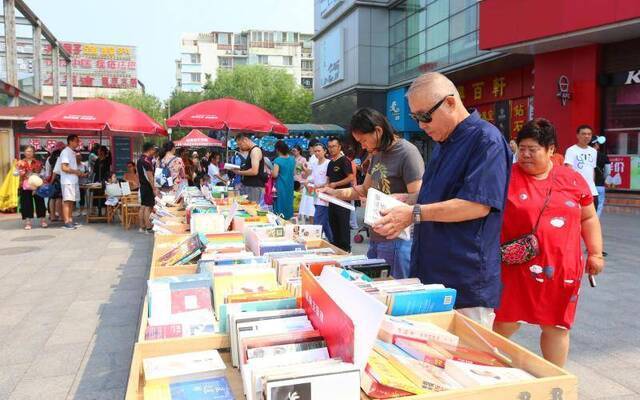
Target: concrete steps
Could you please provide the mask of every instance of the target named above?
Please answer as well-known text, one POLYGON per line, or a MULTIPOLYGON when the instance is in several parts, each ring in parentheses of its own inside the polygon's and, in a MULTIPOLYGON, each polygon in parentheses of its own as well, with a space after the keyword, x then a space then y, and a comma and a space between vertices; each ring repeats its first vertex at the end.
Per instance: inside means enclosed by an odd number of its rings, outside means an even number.
POLYGON ((604 212, 608 213, 640 215, 640 193, 627 193, 615 192, 606 194, 604 212))

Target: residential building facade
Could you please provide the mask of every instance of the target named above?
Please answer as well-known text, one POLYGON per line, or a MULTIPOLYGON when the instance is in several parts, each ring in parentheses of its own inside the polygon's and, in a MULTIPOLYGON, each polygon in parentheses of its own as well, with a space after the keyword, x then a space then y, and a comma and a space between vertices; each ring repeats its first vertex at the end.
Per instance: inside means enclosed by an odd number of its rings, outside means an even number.
POLYGON ((239 65, 265 65, 271 68, 282 69, 293 75, 296 82, 302 86, 309 89, 313 88, 313 54, 311 40, 312 35, 296 32, 250 30, 239 33, 225 32, 192 33, 181 35, 181 57, 176 62, 176 87, 184 91, 201 91, 208 77, 215 82, 219 68, 226 68, 231 69, 239 65))

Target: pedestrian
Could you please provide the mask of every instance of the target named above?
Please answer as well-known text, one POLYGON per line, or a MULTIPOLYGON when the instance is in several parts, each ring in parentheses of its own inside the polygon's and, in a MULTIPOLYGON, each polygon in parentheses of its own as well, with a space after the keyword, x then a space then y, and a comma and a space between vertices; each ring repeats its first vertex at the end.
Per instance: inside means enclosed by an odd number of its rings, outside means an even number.
POLYGON ((83 162, 81 153, 77 152, 76 155, 76 161, 78 165, 78 169, 82 174, 84 176, 79 177, 78 187, 77 187, 80 198, 78 203, 79 209, 79 215, 86 215, 86 206, 87 208, 86 199, 86 187, 81 187, 89 183, 91 171, 89 166, 87 162, 83 162))
POLYGON ((183 148, 177 148, 176 151, 176 155, 182 160, 182 164, 184 167, 184 175, 186 179, 188 186, 193 186, 194 182, 193 180, 195 176, 193 165, 192 161, 189 154, 187 150, 183 148))
POLYGON ((209 182, 211 186, 222 186, 226 185, 226 181, 222 175, 219 166, 221 155, 218 153, 214 153, 210 155, 210 160, 208 164, 208 169, 207 173, 210 178, 209 182))
POLYGON ((272 172, 272 176, 275 180, 276 191, 277 195, 274 202, 274 213, 281 216, 286 220, 293 218, 293 206, 294 176, 296 168, 296 160, 289 153, 289 146, 282 140, 278 140, 275 145, 275 149, 278 155, 274 161, 274 166, 272 172))
POLYGON ((467 111, 454 84, 442 74, 431 72, 422 75, 413 82, 407 94, 411 115, 419 125, 436 143, 424 174, 416 205, 412 207, 407 205, 395 207, 387 212, 374 229, 380 235, 393 239, 405 228, 415 222, 411 261, 411 277, 418 277, 425 284, 443 284, 457 291, 455 309, 485 326, 491 327, 500 296, 500 271, 499 240, 512 160, 512 154, 501 132, 493 125, 480 118, 478 110, 467 111))
POLYGON ((191 162, 193 166, 193 170, 194 178, 193 177, 194 186, 199 187, 200 185, 200 181, 202 177, 207 171, 202 169, 201 163, 200 162, 200 158, 197 152, 195 150, 192 154, 191 158, 191 162))
POLYGON ((124 180, 129 183, 131 191, 137 191, 140 186, 140 179, 138 173, 137 175, 137 171, 136 164, 132 161, 127 162, 127 170, 123 176, 124 180))
POLYGON ((512 163, 516 163, 517 161, 517 143, 515 139, 511 139, 509 142, 509 146, 511 151, 512 151, 513 155, 512 159, 512 163))
POLYGON ((176 153, 176 147, 173 141, 167 141, 163 146, 160 152, 159 157, 160 161, 159 168, 168 168, 170 173, 169 182, 161 188, 162 191, 167 192, 176 191, 179 185, 187 179, 185 171, 185 166, 182 159, 176 153))
POLYGON ((594 181, 598 194, 596 206, 596 210, 598 217, 600 217, 605 203, 605 178, 610 175, 611 163, 606 153, 602 150, 601 145, 606 142, 606 138, 603 136, 597 136, 593 135, 589 145, 597 151, 596 166, 594 173, 594 181))
POLYGON ((78 167, 75 149, 79 146, 79 139, 77 135, 72 134, 67 137, 67 147, 61 153, 58 161, 61 167, 61 175, 60 179, 61 185, 63 202, 62 206, 64 229, 76 229, 79 224, 73 222, 72 215, 75 203, 80 199, 79 189, 78 191, 79 177, 86 177, 88 174, 81 172, 78 167))
POLYGON ((500 305, 496 312, 494 330, 507 338, 518 330, 522 322, 539 325, 541 329, 540 345, 544 358, 562 368, 565 364, 569 348, 569 332, 574 321, 582 277, 585 272, 580 240, 582 236, 587 250, 586 271, 593 276, 603 271, 602 236, 600 224, 596 214, 590 188, 580 174, 568 167, 555 165, 550 158, 555 149, 555 129, 550 122, 542 118, 537 118, 526 123, 518 134, 518 163, 513 166, 501 234, 502 252, 502 276, 503 288, 500 305), (524 258, 519 251, 523 244, 533 235, 537 240, 537 251, 524 258))
POLYGON ((251 139, 247 133, 239 133, 236 139, 238 147, 242 152, 248 152, 244 162, 241 166, 240 170, 234 170, 235 174, 241 176, 241 181, 244 193, 247 195, 248 200, 259 204, 263 196, 267 177, 265 173, 265 158, 262 151, 251 139))
POLYGON ((45 172, 46 180, 53 188, 51 197, 48 199, 49 221, 52 222, 56 222, 61 220, 62 212, 62 196, 60 182, 60 174, 58 160, 61 152, 65 147, 64 142, 57 142, 54 146, 54 148, 51 154, 45 163, 45 172), (56 172, 56 165, 58 169, 56 172))
MULTIPOLYGON (((307 172, 310 174, 307 184, 307 189, 309 193, 314 193, 317 189, 325 187, 328 181, 327 174, 327 169, 330 161, 327 158, 327 151, 323 144, 318 141, 313 145, 312 149, 315 160, 308 163, 311 170, 307 172)), ((315 204, 314 217, 314 225, 321 225, 325 236, 329 242, 333 243, 333 235, 329 221, 329 210, 328 203, 318 198, 317 195, 314 195, 315 204)))
MULTIPOLYGON (((328 146, 330 161, 327 167, 327 174, 328 182, 326 187, 333 189, 343 189, 351 187, 353 176, 353 170, 350 162, 342 151, 342 142, 340 138, 336 137, 331 137, 328 142, 328 146)), ((330 202, 329 207, 329 221, 334 240, 331 243, 347 252, 351 252, 350 221, 350 210, 330 202)))
POLYGON ((142 146, 143 153, 137 161, 136 168, 140 184, 140 199, 139 220, 139 232, 144 233, 148 233, 152 232, 152 225, 150 216, 155 205, 155 198, 157 191, 154 182, 154 176, 153 159, 157 152, 153 143, 147 142, 142 146))
POLYGON ((98 153, 101 146, 99 143, 93 143, 91 150, 88 156, 87 163, 91 175, 89 178, 92 182, 95 169, 95 163, 98 158, 98 153))
POLYGON ((94 161, 93 178, 93 182, 101 183, 102 187, 99 189, 91 189, 98 198, 93 200, 93 204, 89 206, 96 206, 98 211, 98 216, 102 216, 102 210, 105 206, 106 199, 102 198, 104 195, 105 184, 110 178, 112 174, 111 171, 111 161, 107 146, 98 146, 98 158, 94 161))
POLYGON ((35 147, 31 145, 27 145, 24 150, 24 158, 16 163, 16 167, 19 177, 18 195, 20 199, 20 211, 22 220, 25 221, 24 230, 32 230, 32 220, 34 217, 34 205, 35 209, 36 217, 40 219, 41 228, 47 228, 46 217, 46 206, 43 198, 36 194, 35 187, 31 185, 30 180, 42 180, 39 176, 43 168, 42 163, 35 158, 35 147))
POLYGON ((594 178, 597 161, 597 151, 589 145, 593 136, 593 129, 588 125, 580 125, 577 129, 577 143, 568 148, 564 157, 564 164, 570 166, 583 177, 589 186, 591 193, 594 198, 594 204, 598 205, 598 192, 596 187, 594 178))
MULTIPOLYGON (((366 197, 370 187, 390 195, 401 195, 402 199, 406 199, 407 194, 416 195, 420 189, 424 172, 424 161, 418 149, 414 145, 397 135, 386 117, 379 112, 370 108, 363 108, 356 111, 351 119, 350 126, 351 132, 354 138, 368 153, 372 154, 369 170, 364 179, 363 183, 348 189, 335 190, 329 189, 320 189, 347 202, 366 197)), ((373 232, 371 238, 367 255, 370 258, 383 258, 391 267, 391 275, 397 279, 409 277, 412 241, 399 239, 388 240, 383 236, 373 232)))

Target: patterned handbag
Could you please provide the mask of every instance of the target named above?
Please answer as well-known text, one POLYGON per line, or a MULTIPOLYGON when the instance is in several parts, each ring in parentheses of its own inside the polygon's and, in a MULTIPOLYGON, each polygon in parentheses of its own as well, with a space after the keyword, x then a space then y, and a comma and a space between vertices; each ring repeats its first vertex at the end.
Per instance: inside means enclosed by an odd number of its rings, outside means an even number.
POLYGON ((500 245, 501 259, 503 264, 510 265, 516 265, 523 264, 531 260, 540 254, 539 241, 536 234, 540 221, 541 217, 549 202, 551 195, 551 187, 550 187, 544 203, 532 232, 506 242, 500 245))

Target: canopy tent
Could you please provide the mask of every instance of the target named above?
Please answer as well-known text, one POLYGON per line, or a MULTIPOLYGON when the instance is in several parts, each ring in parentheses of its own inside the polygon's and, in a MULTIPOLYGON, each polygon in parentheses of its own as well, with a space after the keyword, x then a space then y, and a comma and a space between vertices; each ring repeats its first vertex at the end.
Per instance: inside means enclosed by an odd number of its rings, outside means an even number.
POLYGON ((225 147, 225 144, 219 140, 210 137, 205 134, 197 129, 192 129, 186 136, 181 139, 174 142, 177 147, 225 147))
POLYGON ((26 123, 27 129, 36 129, 56 131, 91 131, 100 132, 100 135, 110 135, 115 133, 119 135, 138 134, 157 136, 166 136, 167 132, 164 128, 145 113, 127 105, 110 100, 98 98, 74 101, 56 105, 38 114, 26 123))
POLYGON ((338 125, 332 124, 285 124, 289 131, 289 134, 294 135, 301 135, 308 134, 312 136, 331 135, 344 135, 346 130, 338 125))

